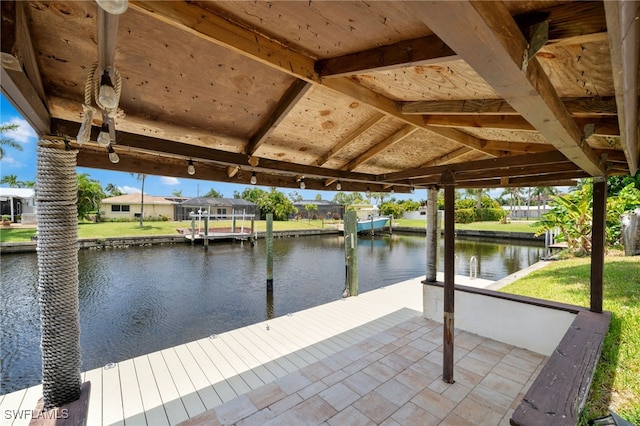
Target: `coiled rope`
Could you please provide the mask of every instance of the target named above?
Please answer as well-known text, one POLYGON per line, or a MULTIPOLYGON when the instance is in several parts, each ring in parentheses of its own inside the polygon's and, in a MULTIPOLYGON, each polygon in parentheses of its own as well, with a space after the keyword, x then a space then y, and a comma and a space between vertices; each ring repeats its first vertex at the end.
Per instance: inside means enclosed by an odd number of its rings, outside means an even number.
POLYGON ((45 410, 64 405, 79 398, 81 382, 80 371, 80 346, 78 256, 77 223, 77 179, 75 170, 77 151, 66 151, 61 149, 41 146, 38 149, 36 190, 38 234, 37 244, 39 277, 38 282, 42 337, 41 342, 43 370, 43 397, 45 410))
MULTIPOLYGON (((85 82, 84 89, 83 120, 76 139, 80 145, 89 141, 91 136, 91 127, 93 118, 97 111, 92 104, 92 94, 98 107, 102 110, 107 117, 114 119, 117 113, 117 108, 106 108, 99 100, 100 76, 95 75, 99 63, 95 62, 89 69, 85 82)), ((114 89, 118 100, 120 99, 122 84, 122 80, 119 72, 114 66, 113 73, 115 78, 114 89)))

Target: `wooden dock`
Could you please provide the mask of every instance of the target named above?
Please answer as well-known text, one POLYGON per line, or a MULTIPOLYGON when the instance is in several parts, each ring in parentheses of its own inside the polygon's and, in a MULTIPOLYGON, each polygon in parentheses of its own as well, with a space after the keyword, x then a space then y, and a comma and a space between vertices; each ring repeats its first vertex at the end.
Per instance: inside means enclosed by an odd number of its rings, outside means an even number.
MULTIPOLYGON (((197 415, 338 352, 405 321, 422 315, 422 286, 420 277, 411 280, 273 319, 117 363, 113 366, 95 369, 83 373, 82 380, 92 382, 87 425, 173 425, 197 415)), ((0 411, 3 415, 0 424, 10 426, 27 425, 43 388, 39 385, 27 389, 0 396, 0 411), (6 410, 19 415, 5 417, 6 410)), ((457 282, 466 283, 468 279, 460 276, 457 282)))

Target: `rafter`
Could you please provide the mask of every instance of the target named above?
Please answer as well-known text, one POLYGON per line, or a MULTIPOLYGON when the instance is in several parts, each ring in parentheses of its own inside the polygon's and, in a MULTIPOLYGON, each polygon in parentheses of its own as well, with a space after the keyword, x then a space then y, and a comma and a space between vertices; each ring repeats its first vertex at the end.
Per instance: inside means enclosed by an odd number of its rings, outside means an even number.
POLYGON ((386 149, 409 136, 418 130, 417 128, 409 125, 405 125, 399 130, 375 145, 345 165, 340 169, 349 171, 353 170, 363 163, 367 161, 386 149))
MULTIPOLYGON (((503 99, 472 99, 470 100, 438 101, 423 101, 409 102, 402 104, 402 113, 409 115, 452 115, 456 114, 467 115, 471 114, 480 115, 519 116, 519 112, 503 99)), ((583 116, 610 116, 615 117, 617 114, 616 102, 614 97, 603 97, 599 98, 565 98, 561 100, 570 115, 578 117, 583 116)))
POLYGON ((527 49, 527 42, 503 3, 471 2, 467 1, 445 2, 428 2, 412 4, 412 12, 451 47, 486 81, 517 111, 569 159, 593 176, 600 176, 605 173, 600 167, 599 160, 583 140, 581 131, 570 116, 540 64, 535 57, 523 63, 523 56, 527 49))
POLYGON ((333 157, 353 141, 361 135, 373 127, 385 117, 384 114, 376 113, 362 124, 352 131, 337 144, 317 160, 317 165, 320 166, 324 165, 327 161, 333 157))
MULTIPOLYGON (((493 129, 513 131, 527 131, 534 132, 537 130, 522 117, 515 115, 424 115, 424 123, 430 126, 443 127, 493 129)), ((573 119, 581 129, 588 124, 594 124, 594 134, 601 136, 620 136, 617 118, 613 117, 585 117, 573 119)))
POLYGON ((461 147, 427 162, 422 164, 419 168, 424 168, 439 165, 445 164, 474 151, 474 150, 468 147, 461 147))
POLYGON ((567 161, 566 157, 561 153, 557 151, 539 153, 497 158, 445 165, 419 168, 381 175, 378 180, 385 181, 393 181, 405 179, 416 179, 433 175, 439 175, 445 172, 472 171, 488 170, 509 167, 514 167, 535 164, 541 165, 563 163, 567 161))
POLYGON ((267 138, 272 131, 287 115, 295 106, 299 101, 309 90, 312 87, 310 83, 298 79, 288 89, 278 103, 271 114, 256 133, 252 136, 250 141, 244 151, 247 155, 252 156, 267 138))

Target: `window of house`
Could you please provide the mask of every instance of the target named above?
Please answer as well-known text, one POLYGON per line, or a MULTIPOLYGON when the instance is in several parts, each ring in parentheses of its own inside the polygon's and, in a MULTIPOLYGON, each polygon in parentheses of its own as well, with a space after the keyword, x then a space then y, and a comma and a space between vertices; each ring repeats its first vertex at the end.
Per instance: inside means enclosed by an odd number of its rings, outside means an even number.
POLYGON ((111 205, 111 211, 114 212, 129 212, 130 210, 130 205, 111 205))

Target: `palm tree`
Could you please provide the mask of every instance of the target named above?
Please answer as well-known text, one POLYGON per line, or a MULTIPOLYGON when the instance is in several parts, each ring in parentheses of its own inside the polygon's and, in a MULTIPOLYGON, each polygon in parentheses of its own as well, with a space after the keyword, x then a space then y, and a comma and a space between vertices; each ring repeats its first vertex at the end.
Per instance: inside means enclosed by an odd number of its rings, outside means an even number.
POLYGON ((7 184, 11 188, 21 188, 25 186, 24 182, 18 180, 17 175, 7 175, 0 180, 0 184, 7 184))
POLYGON ((111 183, 110 183, 106 185, 105 189, 108 194, 113 197, 123 195, 122 191, 115 185, 111 183))
POLYGON ((513 213, 514 208, 517 204, 518 208, 521 206, 522 196, 522 189, 519 187, 512 187, 505 189, 502 193, 500 197, 509 196, 509 202, 511 213, 513 213))
POLYGON ((16 124, 5 124, 0 126, 0 161, 4 156, 5 152, 3 146, 9 147, 17 150, 22 152, 23 148, 22 145, 16 141, 10 138, 5 137, 4 133, 15 130, 17 130, 19 126, 16 124))
POLYGON ((131 173, 131 175, 135 175, 136 179, 141 182, 141 205, 140 216, 139 227, 143 227, 144 205, 144 187, 146 176, 146 174, 135 174, 131 173))
POLYGON ((478 188, 476 189, 467 189, 465 190, 465 194, 476 198, 477 203, 476 204, 476 208, 481 210, 482 206, 482 199, 484 191, 484 188, 478 188))

